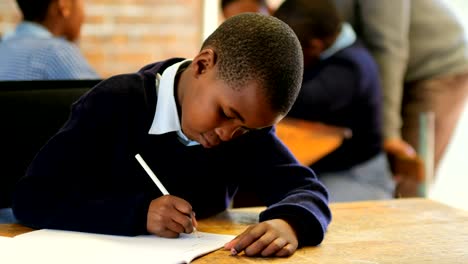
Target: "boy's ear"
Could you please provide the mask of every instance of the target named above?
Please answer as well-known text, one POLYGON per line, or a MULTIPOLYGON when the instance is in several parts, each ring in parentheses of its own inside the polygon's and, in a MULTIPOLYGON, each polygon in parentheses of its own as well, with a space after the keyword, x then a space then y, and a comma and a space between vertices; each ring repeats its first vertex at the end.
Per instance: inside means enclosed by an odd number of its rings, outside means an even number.
POLYGON ((199 75, 200 74, 204 74, 205 72, 214 68, 216 64, 216 54, 214 50, 212 49, 205 49, 201 51, 200 51, 197 56, 193 59, 192 64, 195 68, 194 70, 195 74, 199 75))
POLYGON ((321 53, 325 50, 326 50, 326 45, 324 41, 318 38, 313 38, 308 40, 307 45, 304 49, 304 55, 310 58, 318 58, 321 53))
POLYGON ((72 2, 70 2, 74 0, 56 0, 58 14, 59 13, 61 16, 66 17, 70 16, 71 12, 72 2))

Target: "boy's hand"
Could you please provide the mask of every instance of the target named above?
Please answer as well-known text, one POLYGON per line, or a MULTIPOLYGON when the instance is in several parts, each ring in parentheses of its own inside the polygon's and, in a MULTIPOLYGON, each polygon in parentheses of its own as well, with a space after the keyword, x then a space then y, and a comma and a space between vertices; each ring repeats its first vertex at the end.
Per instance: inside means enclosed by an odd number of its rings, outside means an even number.
POLYGON ((273 219, 250 226, 241 234, 231 241, 225 244, 224 248, 228 250, 234 255, 242 251, 248 256, 253 256, 260 255, 264 257, 270 256, 285 257, 292 255, 298 247, 298 240, 295 232, 291 226, 284 220, 280 219, 273 219))
POLYGON ((172 238, 178 237, 180 233, 192 233, 197 224, 194 213, 190 204, 185 200, 175 196, 169 195, 165 195, 152 200, 150 203, 147 216, 147 231, 158 236, 172 238))

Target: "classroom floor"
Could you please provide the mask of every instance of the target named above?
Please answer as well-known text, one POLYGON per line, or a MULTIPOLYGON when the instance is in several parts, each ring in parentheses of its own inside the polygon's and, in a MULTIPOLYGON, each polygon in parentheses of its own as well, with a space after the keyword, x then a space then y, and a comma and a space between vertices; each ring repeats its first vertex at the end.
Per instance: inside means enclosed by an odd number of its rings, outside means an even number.
POLYGON ((439 169, 435 173, 436 177, 432 187, 429 191, 428 197, 430 198, 458 208, 468 210, 468 126, 468 103, 467 105, 456 130, 454 136, 440 165, 439 169))

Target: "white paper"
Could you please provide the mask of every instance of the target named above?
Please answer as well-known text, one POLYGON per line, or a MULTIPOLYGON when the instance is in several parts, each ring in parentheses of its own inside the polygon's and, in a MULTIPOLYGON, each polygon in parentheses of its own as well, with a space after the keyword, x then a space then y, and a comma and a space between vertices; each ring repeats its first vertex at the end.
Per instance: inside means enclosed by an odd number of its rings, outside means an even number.
POLYGON ((164 238, 151 235, 145 235, 133 237, 107 235, 46 229, 42 229, 17 236, 13 239, 14 249, 5 255, 11 262, 7 263, 33 263, 64 264, 92 263, 133 264, 143 264, 147 263, 160 264, 189 263, 195 258, 218 249, 235 237, 231 235, 226 235, 198 232, 199 236, 192 234, 183 234, 178 238, 164 238))

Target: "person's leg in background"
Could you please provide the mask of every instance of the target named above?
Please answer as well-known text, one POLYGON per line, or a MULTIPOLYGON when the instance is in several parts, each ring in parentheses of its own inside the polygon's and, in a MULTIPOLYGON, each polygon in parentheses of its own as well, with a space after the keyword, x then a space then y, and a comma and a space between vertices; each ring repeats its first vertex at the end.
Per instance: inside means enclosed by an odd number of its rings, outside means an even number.
POLYGON ((349 170, 343 171, 318 174, 318 178, 326 187, 329 192, 329 198, 330 202, 343 202, 369 200, 383 200, 392 199, 394 194, 395 186, 385 154, 381 153, 367 161, 354 167, 349 170))
POLYGON ((417 150, 419 149, 419 135, 420 130, 419 121, 421 113, 428 112, 433 112, 435 117, 435 121, 434 168, 435 171, 450 141, 464 107, 468 93, 468 73, 464 74, 455 75, 410 83, 405 86, 405 91, 402 108, 402 116, 403 120, 402 135, 403 139, 411 145, 417 150))

